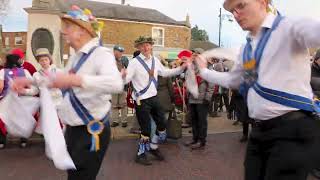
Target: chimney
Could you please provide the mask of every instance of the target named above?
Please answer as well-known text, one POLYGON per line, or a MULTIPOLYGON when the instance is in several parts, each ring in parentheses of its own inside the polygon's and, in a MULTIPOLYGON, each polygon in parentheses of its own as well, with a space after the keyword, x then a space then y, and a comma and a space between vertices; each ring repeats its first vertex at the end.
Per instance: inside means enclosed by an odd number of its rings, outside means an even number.
POLYGON ((186 21, 185 19, 186 25, 187 25, 191 27, 190 17, 188 13, 186 16, 186 21))
POLYGON ((125 5, 125 0, 121 0, 121 4, 124 5, 125 5))

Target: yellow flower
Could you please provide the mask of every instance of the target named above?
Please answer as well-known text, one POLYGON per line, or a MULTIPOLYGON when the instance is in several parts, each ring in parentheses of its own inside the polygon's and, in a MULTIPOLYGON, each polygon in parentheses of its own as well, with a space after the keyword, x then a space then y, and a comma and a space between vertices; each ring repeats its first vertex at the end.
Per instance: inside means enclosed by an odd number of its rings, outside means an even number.
POLYGON ((104 22, 102 21, 98 21, 98 32, 102 31, 102 30, 104 26, 104 22))
POLYGON ((92 14, 90 10, 86 8, 85 8, 83 12, 84 14, 89 16, 90 15, 92 14))

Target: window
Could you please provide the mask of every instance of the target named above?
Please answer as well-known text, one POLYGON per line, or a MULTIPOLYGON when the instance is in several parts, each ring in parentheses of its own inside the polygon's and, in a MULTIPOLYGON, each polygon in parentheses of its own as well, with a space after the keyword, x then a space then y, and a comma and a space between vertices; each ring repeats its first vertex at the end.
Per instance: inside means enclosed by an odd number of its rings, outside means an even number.
MULTIPOLYGON (((53 54, 54 48, 54 41, 52 33, 47 29, 42 28, 38 28, 40 29, 35 30, 32 35, 31 42, 31 48, 34 55, 36 54, 36 50, 39 48, 46 48, 49 50, 50 54, 53 54)), ((62 52, 61 54, 63 54, 62 52)))
POLYGON ((162 46, 163 48, 164 44, 164 29, 162 28, 157 27, 153 27, 152 30, 152 37, 155 41, 155 44, 153 45, 158 46, 162 46))
POLYGON ((15 45, 23 45, 23 42, 22 37, 15 37, 15 45))
POLYGON ((6 47, 10 46, 10 44, 9 37, 5 37, 5 45, 6 47))

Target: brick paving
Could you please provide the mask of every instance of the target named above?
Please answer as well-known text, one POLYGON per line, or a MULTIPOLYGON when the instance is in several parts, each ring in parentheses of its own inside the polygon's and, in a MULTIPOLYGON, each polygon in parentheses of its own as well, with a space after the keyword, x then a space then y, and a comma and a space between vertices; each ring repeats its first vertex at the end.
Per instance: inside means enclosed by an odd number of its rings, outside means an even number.
MULTIPOLYGON (((99 174, 96 180, 243 180, 243 160, 245 149, 245 144, 238 143, 241 133, 223 133, 208 135, 208 147, 204 150, 192 151, 182 145, 184 141, 190 138, 189 136, 177 141, 170 141, 166 144, 161 146, 161 150, 167 159, 163 162, 153 160, 153 165, 146 167, 135 163, 134 158, 136 150, 136 140, 132 139, 114 140, 111 144, 106 156, 99 174)), ((25 149, 18 148, 18 145, 11 142, 6 149, 0 151, 0 168, 1 180, 65 180, 66 176, 65 172, 57 170, 49 160, 47 160, 44 154, 43 142, 33 141, 31 145, 25 149)), ((308 180, 316 180, 311 178, 308 180)))

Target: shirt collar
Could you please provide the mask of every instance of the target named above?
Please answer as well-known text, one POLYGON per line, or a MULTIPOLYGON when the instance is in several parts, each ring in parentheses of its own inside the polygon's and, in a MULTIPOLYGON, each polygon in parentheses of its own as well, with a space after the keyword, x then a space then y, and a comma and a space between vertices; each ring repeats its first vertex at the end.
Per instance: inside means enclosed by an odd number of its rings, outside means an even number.
POLYGON ((149 60, 152 59, 152 54, 149 59, 145 58, 147 57, 145 56, 141 53, 139 55, 141 59, 145 60, 149 60))
POLYGON ((263 22, 260 29, 259 34, 258 32, 257 36, 253 36, 250 32, 247 36, 247 38, 251 38, 252 39, 260 36, 261 32, 262 27, 263 28, 267 28, 268 29, 272 28, 272 26, 276 18, 276 15, 272 13, 268 13, 263 22))
POLYGON ((91 40, 82 47, 78 52, 84 53, 85 54, 89 53, 89 52, 93 47, 98 45, 98 41, 97 38, 95 38, 91 40))

